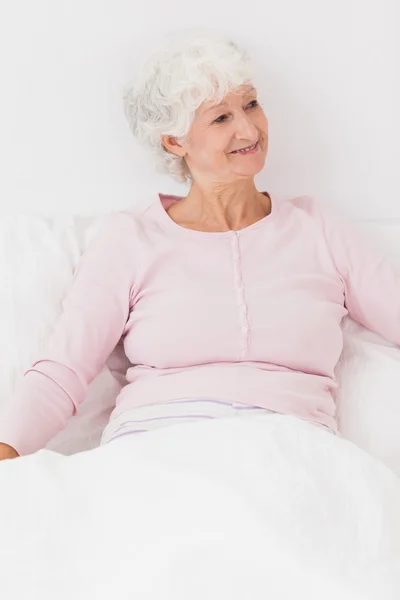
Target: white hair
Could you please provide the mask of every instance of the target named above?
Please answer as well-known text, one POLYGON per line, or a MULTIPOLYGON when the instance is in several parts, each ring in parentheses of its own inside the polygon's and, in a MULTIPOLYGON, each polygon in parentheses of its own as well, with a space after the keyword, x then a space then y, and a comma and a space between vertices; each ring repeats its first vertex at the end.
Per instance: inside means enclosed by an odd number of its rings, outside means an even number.
POLYGON ((161 134, 186 139, 196 110, 205 100, 214 100, 218 104, 227 93, 240 86, 254 81, 253 73, 248 52, 233 41, 215 33, 189 30, 184 33, 176 33, 160 45, 157 51, 144 62, 136 82, 124 88, 124 111, 130 127, 138 142, 150 151, 154 158, 157 172, 167 173, 183 184, 192 178, 185 159, 167 151, 161 140, 161 134))

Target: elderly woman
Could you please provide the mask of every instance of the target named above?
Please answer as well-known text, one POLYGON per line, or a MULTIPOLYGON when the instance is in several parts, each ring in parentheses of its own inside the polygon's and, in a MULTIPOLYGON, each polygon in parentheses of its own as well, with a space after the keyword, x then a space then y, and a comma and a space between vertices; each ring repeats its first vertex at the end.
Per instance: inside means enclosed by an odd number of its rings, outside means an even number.
POLYGON ((145 64, 135 86, 125 93, 126 115, 135 136, 155 157, 158 169, 189 185, 187 196, 159 194, 142 208, 132 207, 112 212, 84 254, 47 347, 25 375, 0 424, 1 459, 30 454, 44 447, 66 424, 84 398, 89 386, 121 339, 129 365, 125 381, 101 440, 103 445, 124 436, 193 419, 228 417, 273 419, 275 413, 292 415, 337 435, 334 395, 336 384, 334 370, 342 350, 341 321, 346 314, 395 343, 400 345, 400 278, 383 258, 357 231, 307 195, 284 199, 257 189, 253 177, 263 169, 268 151, 268 119, 258 98, 248 54, 236 44, 215 35, 191 33, 164 44, 145 64))

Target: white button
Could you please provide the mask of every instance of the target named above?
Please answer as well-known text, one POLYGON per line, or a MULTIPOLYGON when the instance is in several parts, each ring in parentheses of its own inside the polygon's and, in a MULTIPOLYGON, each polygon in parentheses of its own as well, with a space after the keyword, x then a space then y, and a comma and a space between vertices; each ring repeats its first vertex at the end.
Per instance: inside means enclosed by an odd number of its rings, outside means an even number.
POLYGON ((248 326, 243 326, 242 328, 242 332, 247 332, 248 330, 248 326))

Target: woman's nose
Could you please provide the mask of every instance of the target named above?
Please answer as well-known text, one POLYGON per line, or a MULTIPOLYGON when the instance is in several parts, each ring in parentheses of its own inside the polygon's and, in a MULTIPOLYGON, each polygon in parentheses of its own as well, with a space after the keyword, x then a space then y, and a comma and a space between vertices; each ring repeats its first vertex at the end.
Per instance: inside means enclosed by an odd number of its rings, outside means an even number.
POLYGON ((237 120, 236 135, 238 139, 244 139, 255 142, 258 136, 258 131, 251 119, 246 113, 241 113, 243 114, 238 115, 237 120))

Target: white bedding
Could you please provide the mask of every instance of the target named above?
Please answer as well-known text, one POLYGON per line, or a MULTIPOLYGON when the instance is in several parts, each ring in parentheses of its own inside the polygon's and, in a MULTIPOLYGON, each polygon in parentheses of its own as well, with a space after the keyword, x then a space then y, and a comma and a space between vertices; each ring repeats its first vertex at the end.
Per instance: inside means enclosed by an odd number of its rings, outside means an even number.
POLYGON ((186 423, 152 431, 140 436, 126 436, 100 448, 67 456, 45 449, 33 455, 0 462, 0 597, 9 600, 35 599, 40 600, 228 600, 349 599, 393 600, 400 598, 400 480, 391 470, 352 443, 293 417, 267 414, 253 421, 229 418, 186 423))

